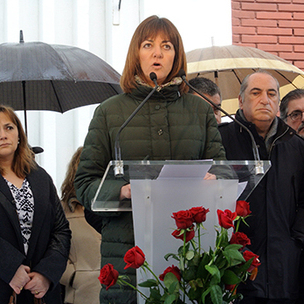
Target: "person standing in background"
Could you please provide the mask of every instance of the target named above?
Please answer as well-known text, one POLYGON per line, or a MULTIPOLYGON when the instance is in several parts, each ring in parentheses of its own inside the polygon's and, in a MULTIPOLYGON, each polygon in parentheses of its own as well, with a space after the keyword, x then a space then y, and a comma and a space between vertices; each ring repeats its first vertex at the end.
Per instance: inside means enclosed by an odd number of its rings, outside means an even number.
MULTIPOLYGON (((209 99, 216 105, 220 107, 222 102, 221 93, 219 88, 212 80, 202 77, 197 77, 190 80, 189 81, 190 84, 202 94, 206 96, 209 99)), ((211 106, 212 108, 218 124, 222 123, 221 122, 221 111, 212 105, 211 106)), ((202 97, 190 88, 189 89, 189 93, 196 95, 200 97, 202 97)))
POLYGON ((304 110, 304 90, 302 89, 296 89, 292 91, 291 91, 286 95, 284 97, 281 101, 280 106, 280 118, 297 132, 299 136, 304 137, 304 114, 303 116, 304 110))
MULTIPOLYGON (((80 156, 83 147, 79 147, 72 157, 69 163, 65 178, 62 184, 61 189, 62 195, 61 200, 66 216, 69 221, 72 233, 71 246, 67 267, 60 281, 61 284, 65 286, 65 293, 64 304, 81 304, 85 303, 92 304, 98 304, 99 300, 100 284, 98 280, 101 260, 100 252, 101 236, 98 232, 87 223, 84 214, 84 208, 79 202, 76 197, 74 185, 74 180, 80 156)), ((101 216, 93 215, 101 220, 101 216)))
MULTIPOLYGON (((296 89, 291 91, 282 98, 280 105, 280 116, 285 122, 288 125, 296 131, 299 136, 304 137, 304 121, 303 117, 304 107, 304 89, 296 89)), ((296 303, 299 304, 304 304, 304 279, 303 275, 304 265, 304 253, 302 247, 299 276, 299 282, 300 290, 299 297, 296 303)))
POLYGON ((69 253, 71 233, 69 226, 52 180, 48 173, 35 162, 33 153, 29 147, 26 136, 19 119, 11 107, 0 105, 0 257, 0 303, 7 304, 11 295, 16 294, 18 304, 33 304, 35 299, 43 299, 48 304, 56 304, 61 303, 60 286, 59 281, 65 269, 69 253))
MULTIPOLYGON (((256 279, 239 285, 238 291, 245 297, 239 303, 244 304, 294 304, 298 296, 299 287, 298 282, 301 248, 304 242, 304 142, 295 132, 276 116, 279 108, 279 83, 272 75, 265 71, 260 70, 245 77, 241 85, 239 97, 239 103, 240 107, 235 118, 247 127, 251 132, 257 145, 261 160, 271 160, 271 167, 247 199, 250 205, 251 215, 246 221, 248 225, 240 225, 239 231, 245 233, 252 243, 247 247, 258 255, 261 263, 256 279)), ((252 141, 249 133, 235 121, 218 126, 220 131, 228 160, 255 160, 253 153, 252 141)))

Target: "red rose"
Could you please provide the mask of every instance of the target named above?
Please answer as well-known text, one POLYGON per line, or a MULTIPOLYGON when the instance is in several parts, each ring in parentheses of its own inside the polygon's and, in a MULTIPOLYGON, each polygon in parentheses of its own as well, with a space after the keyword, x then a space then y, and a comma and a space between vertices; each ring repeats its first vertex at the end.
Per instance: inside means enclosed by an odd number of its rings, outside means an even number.
POLYGON ((145 260, 145 255, 141 249, 137 246, 134 247, 127 251, 124 257, 124 261, 128 264, 123 268, 125 269, 129 268, 129 267, 137 269, 138 268, 144 264, 145 260))
POLYGON ((237 215, 241 217, 245 217, 249 215, 251 212, 249 208, 249 203, 243 200, 240 200, 236 202, 236 211, 237 215))
POLYGON ((160 280, 163 281, 166 274, 170 272, 174 274, 177 278, 179 282, 181 280, 181 276, 179 268, 173 265, 171 266, 173 267, 168 267, 159 277, 160 280))
POLYGON ((251 272, 261 264, 258 258, 259 258, 259 256, 250 251, 246 250, 245 252, 244 250, 243 256, 246 261, 246 262, 251 259, 254 258, 251 265, 247 270, 249 272, 251 272))
POLYGON ((103 284, 107 286, 106 289, 107 290, 112 286, 116 284, 119 274, 117 270, 115 270, 112 264, 108 263, 100 270, 100 274, 98 278, 101 284, 103 284))
POLYGON ((172 236, 173 236, 178 239, 184 240, 184 234, 185 232, 186 234, 186 243, 193 239, 195 235, 194 227, 193 225, 189 231, 188 230, 184 230, 184 233, 180 231, 182 230, 177 230, 173 231, 172 236))
POLYGON ((226 229, 228 229, 232 227, 234 228, 234 226, 233 222, 237 215, 236 212, 231 212, 231 211, 227 209, 224 211, 218 209, 217 211, 219 223, 220 226, 226 229))
POLYGON ((192 212, 191 212, 188 210, 185 211, 183 210, 175 213, 174 212, 172 218, 175 219, 176 225, 178 229, 186 229, 191 227, 193 223, 193 221, 192 212))
POLYGON ((239 244, 243 246, 241 249, 242 249, 246 246, 251 244, 251 242, 247 235, 241 232, 235 232, 237 233, 233 233, 230 240, 230 244, 239 244))
POLYGON ((198 224, 203 222, 206 221, 206 215, 209 211, 209 209, 205 209, 204 207, 194 207, 189 210, 192 214, 192 215, 194 222, 198 223, 198 224))

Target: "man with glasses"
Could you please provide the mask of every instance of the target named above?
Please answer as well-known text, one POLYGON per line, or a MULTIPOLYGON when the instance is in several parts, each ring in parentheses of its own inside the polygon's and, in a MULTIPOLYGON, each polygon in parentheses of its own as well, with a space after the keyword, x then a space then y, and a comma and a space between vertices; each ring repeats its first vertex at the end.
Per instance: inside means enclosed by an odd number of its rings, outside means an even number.
MULTIPOLYGON (((209 99, 215 104, 219 106, 221 106, 222 99, 220 90, 216 84, 211 80, 203 77, 198 77, 191 79, 189 82, 192 86, 202 94, 206 96, 209 99)), ((222 123, 221 122, 221 111, 216 108, 212 105, 211 106, 213 109, 214 114, 218 124, 222 123)), ((190 88, 189 93, 196 95, 200 97, 202 97, 190 88)))
MULTIPOLYGON (((244 295, 244 299, 239 302, 243 304, 295 304, 298 297, 299 283, 298 279, 301 250, 304 240, 304 141, 276 115, 279 109, 279 83, 273 76, 265 71, 259 71, 247 76, 243 81, 240 88, 239 101, 240 108, 236 114, 236 119, 243 123, 251 132, 257 145, 261 160, 271 160, 271 167, 247 199, 252 213, 246 220, 248 226, 241 224, 239 230, 247 235, 252 243, 247 247, 258 255, 261 263, 259 267, 257 277, 253 282, 249 280, 239 286, 238 291, 244 295)), ((249 133, 235 122, 221 124, 219 127, 228 160, 253 160, 254 158, 251 139, 249 133)))
POLYGON ((287 94, 282 100, 280 106, 280 117, 302 137, 304 137, 304 114, 303 116, 304 110, 304 90, 302 89, 295 89, 287 94))

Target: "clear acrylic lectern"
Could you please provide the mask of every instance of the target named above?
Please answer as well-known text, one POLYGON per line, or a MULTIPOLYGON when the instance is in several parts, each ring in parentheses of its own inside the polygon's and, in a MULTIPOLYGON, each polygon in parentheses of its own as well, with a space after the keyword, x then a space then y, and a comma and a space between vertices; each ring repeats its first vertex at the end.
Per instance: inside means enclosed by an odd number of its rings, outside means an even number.
MULTIPOLYGON (((215 228, 218 224, 217 209, 234 211, 237 199, 246 200, 250 194, 266 173, 271 166, 269 161, 221 161, 204 160, 200 161, 123 161, 124 176, 117 178, 114 173, 115 161, 111 161, 108 166, 94 198, 92 202, 92 210, 102 212, 133 212, 133 216, 135 239, 135 245, 139 246, 145 254, 148 262, 156 275, 160 275, 168 266, 175 264, 174 260, 166 261, 163 257, 168 253, 176 253, 182 242, 170 234, 176 229, 175 222, 171 217, 173 212, 189 209, 196 206, 202 206, 210 210, 204 223, 206 230, 205 234, 202 238, 203 249, 207 250, 214 245, 216 235, 215 228), (129 182, 131 183, 132 201, 116 201, 110 190, 116 189, 129 182), (207 172, 216 175, 217 180, 203 180, 207 172)), ((147 278, 145 273, 137 272, 138 283, 147 278)), ((139 298, 139 304, 143 302, 139 298)))

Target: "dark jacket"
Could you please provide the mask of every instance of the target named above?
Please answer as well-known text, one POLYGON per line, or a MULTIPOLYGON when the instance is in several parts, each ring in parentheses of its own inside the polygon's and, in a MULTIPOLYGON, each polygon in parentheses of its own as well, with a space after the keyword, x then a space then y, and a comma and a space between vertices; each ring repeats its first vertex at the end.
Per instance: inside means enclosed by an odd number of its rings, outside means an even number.
MULTIPOLYGON (((155 92, 150 99, 123 130, 120 135, 120 143, 123 160, 187 160, 210 159, 225 159, 225 154, 212 109, 210 105, 197 96, 189 94, 180 95, 177 84, 155 92)), ((130 94, 122 94, 111 98, 101 104, 96 110, 89 127, 75 180, 75 187, 78 198, 87 208, 91 208, 91 201, 95 194, 109 161, 115 159, 114 150, 115 137, 120 127, 153 88, 140 86, 130 94)), ((135 284, 135 272, 129 269, 125 271, 123 257, 126 251, 134 245, 134 239, 132 217, 131 212, 126 212, 110 218, 103 217, 102 236, 102 265, 111 262, 120 274, 133 274, 132 284, 135 284)), ((104 288, 101 293, 101 303, 133 303, 131 298, 118 286, 113 286, 106 292, 104 288)), ((127 182, 123 181, 111 190, 113 199, 118 200, 121 186, 127 182)))
MULTIPOLYGON (((50 176, 39 166, 26 177, 30 185, 34 199, 34 215, 31 236, 27 255, 25 256, 19 222, 14 201, 6 182, 0 174, 0 284, 0 304, 7 304, 13 291, 9 284, 19 266, 22 264, 29 266, 32 271, 38 272, 49 279, 51 283, 49 291, 46 293, 45 298, 47 304, 56 304, 61 303, 60 296, 60 286, 58 283, 66 267, 69 252, 71 235, 68 222, 65 217, 61 204, 50 176)), ((33 295, 28 291, 24 290, 17 297, 17 301, 24 304, 33 303, 33 295)))
MULTIPOLYGON (((304 239, 304 140, 297 135, 295 131, 278 118, 276 118, 278 123, 275 135, 268 154, 263 138, 258 135, 254 124, 244 121, 240 116, 238 111, 236 118, 250 129, 258 146, 261 160, 271 160, 271 167, 260 183, 247 200, 250 204, 252 215, 247 220, 249 227, 243 225, 240 230, 247 234, 251 241, 249 249, 260 256, 261 265, 258 269, 258 274, 255 281, 248 281, 238 289, 245 295, 274 299, 296 299, 298 290, 298 279, 299 259, 301 251, 300 245, 304 239)), ((253 160, 252 144, 248 132, 234 122, 227 124, 223 124, 219 127, 228 160, 253 160)))

